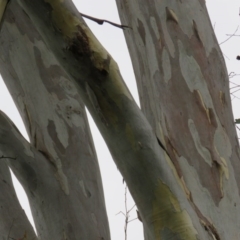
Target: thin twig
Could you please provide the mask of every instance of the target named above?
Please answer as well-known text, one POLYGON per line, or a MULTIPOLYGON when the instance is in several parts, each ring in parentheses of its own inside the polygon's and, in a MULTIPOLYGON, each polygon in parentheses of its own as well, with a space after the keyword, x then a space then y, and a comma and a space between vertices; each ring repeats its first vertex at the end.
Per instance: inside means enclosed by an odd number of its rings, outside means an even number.
POLYGON ((128 221, 128 223, 129 223, 133 221, 138 219, 139 218, 135 218, 133 219, 128 221))
POLYGON ((237 28, 234 33, 227 38, 227 39, 220 43, 218 44, 220 45, 226 42, 235 35, 235 34, 238 30, 239 26, 237 26, 237 28))
POLYGON ((240 89, 236 90, 230 93, 233 94, 237 92, 240 91, 240 89))
POLYGON ((136 205, 135 203, 128 211, 127 200, 127 185, 125 188, 125 213, 124 213, 121 211, 115 215, 121 214, 120 213, 124 215, 125 217, 125 223, 124 228, 125 240, 127 240, 127 232, 128 224, 133 221, 139 218, 136 218, 129 220, 130 216, 130 212, 133 210, 136 205))
POLYGON ((120 28, 124 30, 126 28, 130 28, 130 29, 132 28, 126 25, 123 25, 119 24, 103 19, 99 19, 82 13, 80 13, 82 17, 89 19, 96 22, 97 23, 101 25, 105 22, 110 24, 116 27, 120 28))
POLYGON ((129 215, 127 209, 127 185, 125 188, 125 211, 126 213, 124 230, 125 234, 125 240, 127 240, 127 228, 129 215))
POLYGON ((231 94, 233 98, 232 101, 236 98, 240 100, 240 98, 231 93, 229 94, 231 94))
POLYGON ((114 215, 119 215, 120 213, 124 215, 125 217, 126 215, 121 211, 118 213, 114 215))
POLYGON ((226 34, 226 36, 240 36, 240 35, 234 34, 235 35, 231 34, 226 34))

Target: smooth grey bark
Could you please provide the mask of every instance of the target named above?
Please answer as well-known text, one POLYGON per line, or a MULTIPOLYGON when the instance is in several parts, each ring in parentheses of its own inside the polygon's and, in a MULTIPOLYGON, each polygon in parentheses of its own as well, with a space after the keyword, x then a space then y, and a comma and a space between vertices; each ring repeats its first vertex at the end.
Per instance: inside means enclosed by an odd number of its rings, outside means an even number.
MULTIPOLYGON (((142 110, 150 123, 159 139, 165 147, 180 179, 184 182, 185 190, 189 202, 198 216, 199 220, 209 234, 210 239, 240 239, 239 229, 240 225, 240 160, 239 145, 234 124, 230 97, 228 76, 223 57, 210 22, 204 1, 195 0, 183 1, 152 1, 139 0, 128 1, 116 0, 122 24, 130 26, 132 30, 124 31, 136 77, 142 110)), ((163 239, 171 239, 168 233, 162 228, 163 239)))
POLYGON ((99 167, 88 124, 85 109, 73 84, 69 81, 66 73, 59 65, 52 53, 46 46, 38 32, 32 24, 29 18, 16 1, 10 1, 7 7, 2 24, 0 39, 1 43, 0 50, 0 70, 3 78, 13 98, 22 117, 30 139, 30 143, 26 142, 18 132, 14 130, 13 124, 5 117, 1 116, 0 149, 5 156, 15 156, 17 160, 8 162, 16 175, 24 187, 29 199, 39 239, 47 240, 60 239, 100 239, 109 240, 110 236, 99 167))
POLYGON ((100 44, 89 30, 71 1, 49 0, 45 1, 37 0, 18 0, 31 19, 33 23, 38 29, 43 38, 71 79, 74 83, 84 102, 90 111, 107 144, 118 167, 127 183, 142 218, 146 237, 150 239, 172 238, 177 239, 212 239, 200 222, 197 214, 188 200, 189 196, 185 193, 185 186, 163 148, 158 143, 156 136, 148 122, 132 98, 122 79, 116 64, 111 57, 100 44))
POLYGON ((13 185, 8 165, 4 162, 8 159, 1 155, 0 162, 0 220, 0 240, 18 239, 23 237, 27 232, 29 239, 36 240, 37 238, 33 229, 25 213, 22 209, 16 195, 13 185))

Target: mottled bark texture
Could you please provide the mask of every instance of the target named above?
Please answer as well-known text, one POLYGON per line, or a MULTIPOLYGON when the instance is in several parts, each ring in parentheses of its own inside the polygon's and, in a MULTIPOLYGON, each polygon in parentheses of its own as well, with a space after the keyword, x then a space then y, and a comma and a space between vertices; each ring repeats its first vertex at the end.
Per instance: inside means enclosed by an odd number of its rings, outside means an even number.
MULTIPOLYGON (((196 213, 198 220, 209 235, 209 239, 240 239, 240 200, 239 196, 240 184, 240 168, 239 145, 236 135, 233 118, 230 98, 228 76, 223 58, 208 16, 204 1, 195 0, 179 1, 136 0, 128 1, 116 0, 122 23, 133 28, 124 32, 131 57, 137 81, 142 110, 156 134, 168 153, 169 159, 166 154, 166 161, 171 161, 174 170, 177 174, 178 179, 182 182, 183 189, 192 209, 196 213)), ((176 229, 174 221, 165 221, 166 216, 161 213, 163 206, 159 206, 158 219, 154 219, 162 226, 157 233, 156 239, 179 239, 183 239, 177 237, 177 230, 184 231, 184 229, 176 229)))
MULTIPOLYGON (((9 2, 2 21, 0 39, 0 70, 3 78, 13 98, 22 117, 30 139, 30 144, 22 137, 7 117, 1 114, 0 119, 0 150, 2 155, 16 158, 16 160, 9 159, 7 163, 12 169, 24 187, 29 199, 39 239, 46 240, 52 240, 69 239, 73 240, 86 239, 93 240, 100 239, 109 240, 110 236, 101 180, 100 172, 83 104, 75 87, 50 50, 46 45, 27 14, 15 0, 9 2)), ((10 219, 0 218, 0 229, 5 226, 2 239, 6 239, 12 221, 14 220, 12 230, 15 235, 11 234, 15 239, 19 239, 20 230, 15 234, 14 226, 22 227, 22 235, 26 232, 26 239, 33 240, 31 229, 26 223, 26 217, 21 215, 18 205, 14 203, 14 197, 9 203, 16 209, 16 213, 11 212, 10 219)), ((2 176, 10 185, 10 180, 2 176)), ((53 28, 52 22, 47 23, 53 28)), ((12 189, 6 196, 12 193, 12 189)))
MULTIPOLYGON (((211 239, 239 239, 239 210, 240 204, 239 193, 239 149, 233 124, 226 69, 206 12, 204 1, 117 1, 124 24, 133 28, 125 31, 129 45, 138 82, 142 106, 147 119, 137 106, 125 85, 115 62, 93 35, 70 0, 17 0, 39 33, 33 34, 30 23, 21 25, 25 30, 19 28, 14 18, 4 19, 5 32, 11 36, 6 43, 1 35, 1 40, 7 47, 2 47, 1 70, 5 79, 18 79, 9 81, 9 88, 20 78, 26 78, 11 91, 16 98, 31 137, 32 144, 26 143, 12 127, 7 119, 3 118, 2 123, 9 132, 9 138, 3 138, 1 148, 7 153, 19 154, 20 158, 18 162, 9 161, 28 192, 35 217, 39 223, 38 228, 42 234, 51 234, 46 228, 61 232, 62 236, 71 239, 79 239, 74 233, 76 224, 89 228, 90 221, 95 221, 92 229, 96 228, 103 234, 108 230, 99 229, 101 215, 106 213, 100 210, 89 219, 89 214, 78 222, 86 206, 92 206, 88 200, 84 206, 71 199, 73 193, 89 199, 95 192, 90 190, 90 182, 99 186, 97 181, 81 181, 81 170, 90 163, 83 160, 87 155, 94 156, 94 152, 85 147, 85 152, 81 153, 81 144, 86 138, 86 124, 80 115, 84 116, 80 103, 79 95, 91 113, 109 148, 115 161, 125 180, 137 205, 143 222, 145 239, 149 240, 172 239, 202 240, 211 239), (64 203, 69 207, 66 217, 57 212, 64 203), (26 68, 25 57, 25 51, 33 63, 30 69, 26 68), (76 194, 70 189, 78 184, 79 187, 76 194), (27 74, 37 74, 33 81, 27 74), (63 223, 68 227, 63 229, 58 227, 63 223), (77 171, 71 168, 81 164, 77 171), (49 215, 48 211, 53 213, 52 222, 49 215), (68 129, 74 125, 74 132, 68 129), (81 143, 76 146, 70 145, 77 142, 81 143), (49 203, 57 201, 54 207, 49 203), (46 49, 42 39, 47 45, 49 50, 46 49), (73 158, 74 166, 70 165, 73 158), (19 56, 14 54, 19 50, 19 56), (29 97, 24 94, 27 90, 29 97), (44 197, 48 202, 42 201, 44 197)), ((101 199, 101 190, 94 199, 101 199)), ((91 159, 93 165, 97 166, 96 160, 91 159)), ((88 168, 82 174, 91 173, 88 168)), ((81 239, 96 239, 85 236, 81 239)), ((92 173, 96 180, 98 174, 92 173)))

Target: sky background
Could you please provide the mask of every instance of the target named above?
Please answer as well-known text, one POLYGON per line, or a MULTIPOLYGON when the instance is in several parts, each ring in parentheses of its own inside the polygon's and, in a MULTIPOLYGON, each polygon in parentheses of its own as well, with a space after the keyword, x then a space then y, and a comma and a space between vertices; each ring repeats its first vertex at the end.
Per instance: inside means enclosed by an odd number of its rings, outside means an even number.
MULTIPOLYGON (((105 144, 91 117, 89 117, 90 124, 101 169, 108 215, 112 239, 117 240, 124 240, 124 224, 125 220, 124 215, 118 212, 125 212, 125 186, 122 181, 122 177, 117 169, 105 144)), ((240 36, 236 36, 223 43, 228 37, 227 34, 233 34, 239 26, 239 22, 240 18, 239 13, 240 4, 239 0, 208 0, 207 5, 209 13, 218 41, 221 45, 222 50, 229 73, 232 72, 236 74, 240 74, 240 61, 236 61, 236 56, 240 54, 240 36)), ((116 61, 124 78, 126 83, 133 95, 137 103, 139 103, 135 80, 131 62, 126 45, 122 30, 107 24, 99 25, 94 22, 86 20, 87 23, 99 40, 116 61)), ((80 12, 97 18, 106 19, 120 24, 120 22, 115 2, 114 0, 76 0, 74 1, 80 12)), ((0 78, 0 109, 8 115, 26 138, 28 138, 21 119, 13 102, 2 80, 0 78)), ((232 96, 232 102, 235 118, 240 118, 240 96, 237 85, 240 83, 240 76, 237 75, 229 80, 232 82, 230 91, 235 93, 232 96)), ((128 236, 127 240, 143 240, 143 234, 142 225, 139 220, 134 220, 128 224, 128 236)), ((27 199, 19 183, 14 180, 16 186, 16 190, 21 203, 26 212, 32 221, 27 199)), ((134 204, 129 194, 127 195, 128 209, 132 208, 134 204)), ((134 208, 130 213, 130 220, 136 218, 136 209, 134 208)), ((235 33, 240 35, 240 29, 235 33)))

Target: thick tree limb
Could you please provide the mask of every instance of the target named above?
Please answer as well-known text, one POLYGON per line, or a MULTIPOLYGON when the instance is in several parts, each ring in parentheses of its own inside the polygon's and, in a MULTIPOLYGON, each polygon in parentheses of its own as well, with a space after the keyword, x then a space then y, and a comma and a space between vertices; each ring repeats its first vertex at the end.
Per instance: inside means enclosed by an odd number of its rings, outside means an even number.
MULTIPOLYGON (((239 196, 240 188, 240 176, 239 145, 233 123, 231 104, 229 93, 229 78, 219 45, 214 34, 204 1, 188 0, 179 2, 163 1, 151 1, 152 5, 144 0, 132 0, 130 5, 127 1, 116 0, 121 20, 130 24, 134 31, 124 31, 136 77, 142 110, 159 138, 165 147, 170 156, 174 166, 183 183, 186 194, 198 216, 198 220, 206 230, 207 236, 199 239, 229 239, 240 238, 238 222, 240 214, 240 200, 239 196)), ((175 232, 171 237, 168 231, 161 229, 163 239, 177 239, 175 232)), ((170 220, 165 227, 169 229, 175 227, 170 220)), ((159 215, 159 219, 165 216, 159 215)))
MULTIPOLYGON (((1 31, 0 62, 0 71, 24 121, 31 143, 24 146, 25 142, 14 129, 8 133, 8 138, 0 137, 0 142, 8 139, 9 151, 13 150, 9 146, 16 150, 17 160, 9 161, 15 173, 25 188, 29 198, 39 237, 43 239, 57 239, 68 238, 72 240, 81 239, 95 240, 99 238, 110 239, 108 223, 99 168, 90 132, 84 107, 74 86, 68 79, 69 77, 61 67, 31 22, 29 18, 21 8, 16 1, 11 1, 9 5, 1 31)), ((55 25, 50 24, 53 31, 55 25)), ((3 156, 9 156, 6 151, 3 156)))

